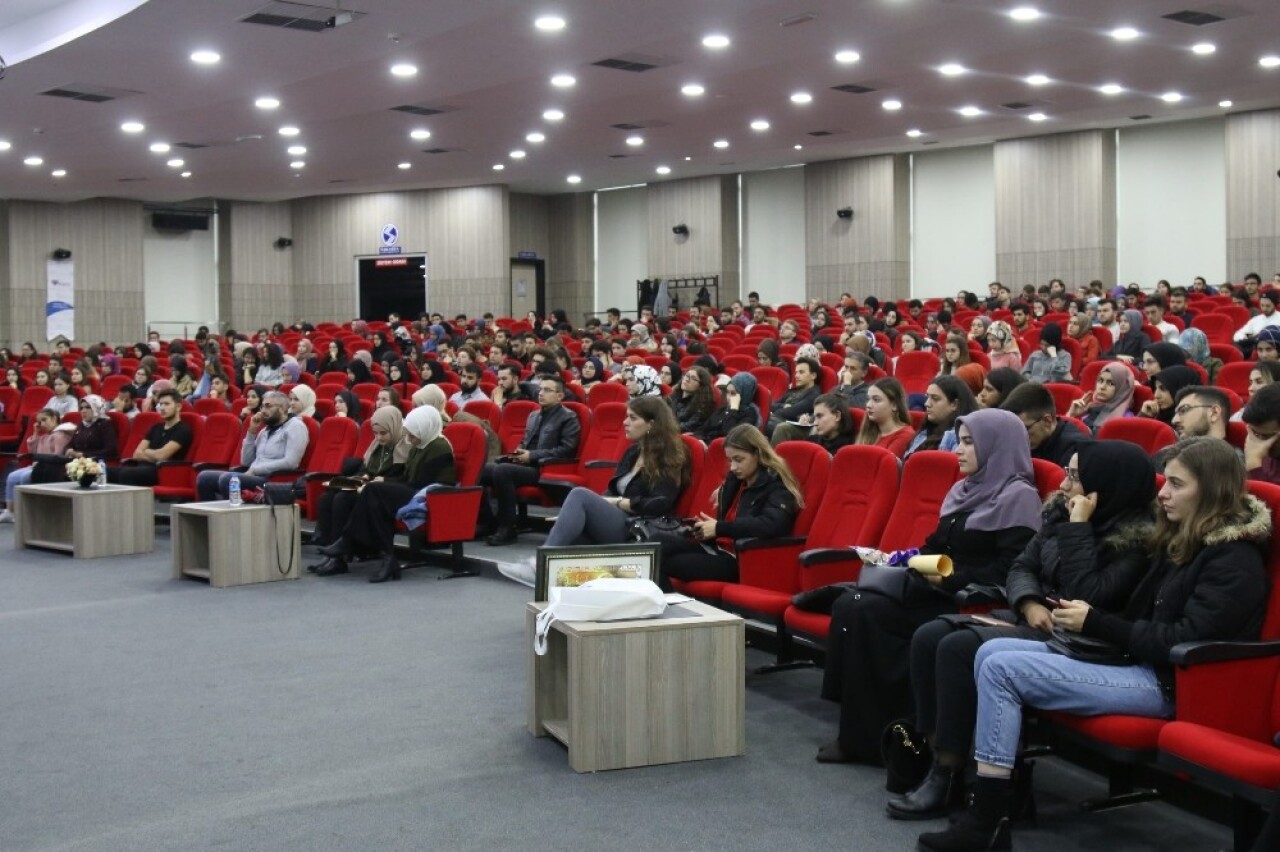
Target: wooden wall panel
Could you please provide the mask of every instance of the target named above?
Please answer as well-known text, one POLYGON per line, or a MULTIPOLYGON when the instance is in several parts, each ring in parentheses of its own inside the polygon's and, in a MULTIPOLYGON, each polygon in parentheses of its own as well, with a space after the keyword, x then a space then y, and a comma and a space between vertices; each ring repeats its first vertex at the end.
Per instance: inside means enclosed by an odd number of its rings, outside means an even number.
POLYGON ((46 262, 54 248, 70 249, 75 263, 76 319, 76 342, 84 344, 105 340, 115 343, 145 339, 142 238, 144 217, 141 202, 101 199, 67 204, 21 201, 8 202, 8 229, 3 235, 8 243, 8 314, 2 319, 4 335, 11 341, 45 341, 46 262))
POLYGON ((997 142, 994 151, 996 202, 997 278, 1016 291, 1025 284, 1043 284, 1053 277, 1062 277, 1072 289, 1095 279, 1114 283, 1116 275, 1116 156, 1114 132, 1100 130, 997 142))
POLYGON ((720 198, 721 202, 720 225, 721 234, 720 293, 721 302, 726 304, 737 298, 742 298, 741 281, 740 189, 737 175, 720 177, 720 198))
POLYGON ((890 155, 811 164, 805 171, 806 295, 833 302, 846 290, 859 297, 902 298, 908 296, 910 275, 909 214, 909 167, 905 155, 890 155), (853 207, 852 219, 837 218, 837 209, 853 207))
POLYGON ((520 251, 535 251, 540 259, 547 259, 549 250, 549 196, 540 196, 516 193, 510 193, 509 198, 510 221, 509 226, 509 242, 513 258, 520 251))
POLYGON ((273 244, 278 237, 293 235, 291 203, 224 202, 220 204, 219 313, 221 325, 243 332, 269 326, 277 320, 289 326, 297 318, 313 319, 298 308, 293 277, 294 253, 300 250, 296 241, 294 247, 278 250, 273 244))
POLYGON ((595 270, 594 257, 594 205, 591 193, 553 195, 547 199, 548 242, 547 257, 547 282, 546 305, 548 309, 564 308, 574 324, 580 323, 596 309, 593 303, 595 270))
POLYGON ((1240 282, 1248 272, 1258 272, 1265 281, 1280 269, 1280 180, 1276 170, 1280 167, 1280 109, 1227 116, 1226 124, 1227 271, 1231 281, 1240 282))
POLYGON ((682 277, 723 273, 722 179, 716 176, 654 183, 648 186, 648 275, 652 277, 682 277), (685 224, 691 233, 686 237, 678 237, 671 232, 677 224, 685 224))

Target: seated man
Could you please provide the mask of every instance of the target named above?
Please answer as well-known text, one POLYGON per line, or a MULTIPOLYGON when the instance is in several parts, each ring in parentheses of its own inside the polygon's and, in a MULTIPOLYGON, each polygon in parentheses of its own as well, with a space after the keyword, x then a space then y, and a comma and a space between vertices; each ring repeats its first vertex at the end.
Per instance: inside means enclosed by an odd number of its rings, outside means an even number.
POLYGON ((132 385, 124 385, 118 391, 116 396, 112 401, 113 409, 125 414, 131 420, 140 412, 137 403, 137 388, 132 385))
POLYGON ((540 377, 538 394, 540 410, 529 417, 520 447, 514 452, 484 466, 480 483, 488 488, 497 502, 496 518, 488 499, 481 500, 481 527, 497 527, 486 540, 489 545, 510 544, 518 538, 514 528, 517 508, 516 491, 519 486, 536 484, 539 479, 539 467, 546 462, 571 458, 577 452, 581 429, 576 413, 561 404, 565 390, 563 381, 559 376, 547 374, 540 377))
POLYGON ((1042 385, 1030 382, 1019 385, 1010 392, 1000 407, 1017 415, 1026 427, 1032 457, 1054 462, 1065 470, 1080 444, 1089 442, 1093 438, 1070 421, 1056 416, 1056 405, 1052 393, 1042 385))
POLYGON ((108 480, 114 483, 137 486, 155 486, 158 481, 157 466, 160 462, 183 459, 194 440, 193 431, 181 418, 181 396, 175 388, 160 390, 156 395, 155 410, 164 420, 150 429, 144 439, 139 443, 130 459, 125 461, 122 467, 108 470, 108 480))
POLYGON ((796 358, 792 387, 778 400, 773 404, 765 430, 766 436, 772 436, 778 427, 789 422, 801 422, 801 417, 812 417, 814 403, 821 393, 817 383, 820 372, 820 363, 810 357, 796 358))
POLYGON ((241 450, 241 463, 243 470, 239 472, 205 471, 198 475, 196 486, 198 501, 226 499, 231 476, 239 475, 242 489, 259 488, 265 485, 269 477, 277 472, 298 469, 310 439, 308 429, 300 419, 288 417, 289 397, 278 391, 270 391, 263 395, 258 412, 253 415, 241 450))
POLYGON ((1257 390, 1243 410, 1242 419, 1248 428, 1244 451, 1248 479, 1280 484, 1280 449, 1277 445, 1280 441, 1280 383, 1273 383, 1257 390))
MULTIPOLYGON (((1223 391, 1216 387, 1190 386, 1181 389, 1176 396, 1171 424, 1179 436, 1179 443, 1190 437, 1211 437, 1225 441, 1227 437, 1227 426, 1230 410, 1230 400, 1223 391)), ((1157 451, 1152 457, 1157 472, 1163 473, 1166 461, 1178 445, 1174 444, 1157 451)), ((1243 460, 1243 452, 1237 449, 1237 453, 1243 460)))
POLYGON ((866 374, 871 364, 871 359, 868 355, 850 348, 845 354, 843 367, 839 374, 839 383, 833 388, 833 392, 843 397, 850 408, 865 409, 870 386, 866 381, 866 374))
POLYGON ((474 363, 468 364, 457 371, 459 376, 460 390, 451 395, 448 400, 456 405, 459 410, 465 409, 467 403, 478 400, 488 401, 490 399, 479 386, 479 381, 483 373, 483 368, 474 363))

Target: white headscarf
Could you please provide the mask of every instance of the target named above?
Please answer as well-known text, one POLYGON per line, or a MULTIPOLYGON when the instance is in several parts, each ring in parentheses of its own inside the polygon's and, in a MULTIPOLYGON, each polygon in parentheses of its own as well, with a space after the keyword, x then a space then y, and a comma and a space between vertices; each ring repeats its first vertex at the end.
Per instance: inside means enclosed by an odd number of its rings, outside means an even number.
POLYGON ((416 407, 404 418, 404 430, 416 438, 419 446, 425 446, 441 436, 443 428, 443 423, 440 412, 432 406, 425 405, 416 407))

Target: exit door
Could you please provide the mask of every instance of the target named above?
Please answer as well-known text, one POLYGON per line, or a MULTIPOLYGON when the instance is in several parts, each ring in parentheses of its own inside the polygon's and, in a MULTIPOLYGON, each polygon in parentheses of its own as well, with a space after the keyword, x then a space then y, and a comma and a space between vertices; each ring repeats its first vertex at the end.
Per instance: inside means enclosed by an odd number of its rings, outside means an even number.
POLYGON ((530 311, 534 311, 540 316, 545 316, 545 310, 543 293, 544 261, 534 260, 512 259, 510 269, 510 317, 522 318, 530 311))

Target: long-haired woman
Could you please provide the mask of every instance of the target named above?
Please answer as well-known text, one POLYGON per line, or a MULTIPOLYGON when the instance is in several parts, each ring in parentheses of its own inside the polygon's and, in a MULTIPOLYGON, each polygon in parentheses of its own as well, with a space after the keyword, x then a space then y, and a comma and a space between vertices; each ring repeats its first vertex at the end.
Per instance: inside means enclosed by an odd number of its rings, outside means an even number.
POLYGON ((868 391, 864 419, 856 443, 876 445, 886 449, 902 458, 914 435, 911 418, 907 407, 905 390, 897 379, 886 377, 875 382, 868 391))
POLYGON ((925 402, 926 420, 912 439, 903 458, 918 450, 938 449, 951 452, 957 445, 957 438, 953 425, 957 418, 973 412, 978 408, 976 399, 966 383, 956 377, 938 375, 926 389, 925 402))
POLYGON ((682 373, 679 385, 675 388, 667 399, 677 420, 681 432, 693 433, 699 430, 715 409, 715 403, 711 374, 702 366, 691 366, 682 373))
POLYGON ((971 358, 966 337, 959 333, 953 332, 947 335, 943 352, 941 375, 953 375, 959 367, 971 363, 971 358))

